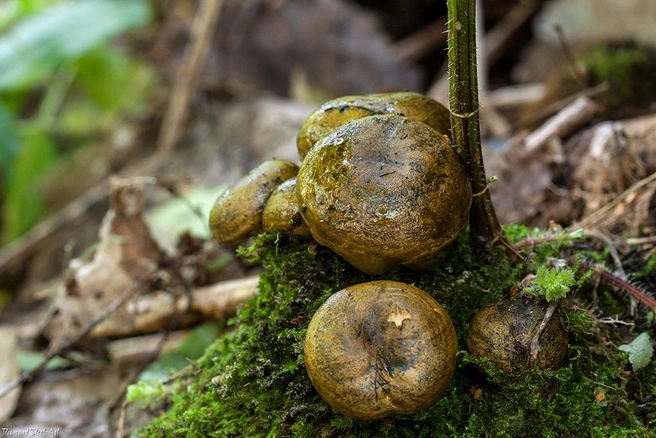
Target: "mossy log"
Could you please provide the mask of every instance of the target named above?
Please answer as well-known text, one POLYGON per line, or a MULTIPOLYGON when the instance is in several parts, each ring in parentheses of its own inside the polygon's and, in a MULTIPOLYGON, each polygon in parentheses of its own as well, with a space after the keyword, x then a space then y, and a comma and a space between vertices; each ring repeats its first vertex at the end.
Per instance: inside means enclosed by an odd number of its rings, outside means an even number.
POLYGON ((510 265, 500 248, 487 246, 473 253, 466 232, 452 244, 442 261, 432 269, 420 272, 400 267, 382 276, 374 277, 359 272, 329 250, 314 243, 292 241, 280 236, 263 235, 247 253, 265 266, 258 295, 243 305, 235 321, 236 328, 218 339, 207 351, 188 380, 177 382, 179 389, 170 402, 167 412, 140 432, 144 437, 319 436, 395 437, 400 436, 649 436, 649 416, 640 407, 640 396, 634 385, 639 381, 643 391, 654 391, 656 379, 654 362, 633 378, 625 356, 605 353, 599 347, 599 336, 609 338, 615 328, 605 323, 606 333, 592 333, 588 317, 575 307, 561 306, 570 334, 570 350, 564 366, 556 371, 540 371, 523 368, 514 373, 505 373, 484 359, 473 358, 464 348, 466 328, 477 310, 504 295, 545 257, 557 255, 561 249, 555 246, 545 249, 524 264, 510 265), (303 346, 308 323, 316 310, 331 294, 347 286, 382 278, 410 283, 429 293, 443 305, 453 320, 461 348, 454 380, 441 399, 418 414, 368 421, 350 420, 327 405, 314 389, 304 367, 303 346))

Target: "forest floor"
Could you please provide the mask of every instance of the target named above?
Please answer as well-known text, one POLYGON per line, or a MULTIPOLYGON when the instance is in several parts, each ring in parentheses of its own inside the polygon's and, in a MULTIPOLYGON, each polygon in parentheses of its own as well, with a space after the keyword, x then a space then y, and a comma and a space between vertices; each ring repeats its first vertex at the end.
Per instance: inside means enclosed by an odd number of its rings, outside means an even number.
MULTIPOLYGON (((0 423, 5 431, 35 430, 47 435, 90 437, 131 436, 172 406, 170 389, 187 389, 190 374, 210 382, 212 376, 195 367, 224 352, 227 337, 245 323, 260 324, 249 312, 228 323, 242 304, 275 300, 275 282, 363 279, 321 248, 312 250, 326 259, 308 260, 307 248, 290 244, 279 253, 307 269, 302 277, 280 271, 270 252, 281 243, 266 237, 256 239, 262 253, 254 258, 236 256, 235 249, 212 241, 207 224, 210 207, 221 191, 271 156, 299 162, 295 139, 302 122, 322 102, 338 96, 408 90, 418 91, 446 104, 445 2, 370 1, 221 1, 177 2, 168 10, 154 10, 152 22, 115 42, 154 71, 154 86, 140 113, 124 116, 81 149, 66 152, 38 187, 50 212, 20 237, 0 248, 0 423)), ((600 373, 570 410, 597 405, 600 419, 606 406, 625 408, 636 425, 613 424, 596 432, 651 434, 656 424, 656 391, 653 360, 642 372, 635 369, 634 356, 619 349, 645 332, 653 338, 656 283, 656 90, 652 76, 656 66, 656 34, 644 19, 656 12, 650 1, 539 0, 482 2, 481 117, 485 165, 497 214, 529 263, 516 271, 501 267, 517 283, 540 263, 567 260, 575 253, 594 275, 563 306, 566 315, 587 315, 587 326, 573 320, 570 365, 545 382, 542 376, 526 374, 523 381, 549 393, 549 402, 563 395, 549 385, 555 381, 574 383, 600 373), (593 371, 586 359, 602 361, 603 371, 593 371)), ((475 404, 520 390, 496 374, 485 384, 462 345, 460 372, 470 379, 454 385, 448 400, 483 417, 485 410, 475 404)), ((296 392, 311 401, 305 407, 294 406, 304 425, 281 427, 278 434, 308 433, 309 408, 325 415, 319 429, 323 434, 376 433, 352 422, 340 422, 326 412, 305 381, 296 392)), ((452 419, 450 434, 474 435, 475 417, 452 419)), ((403 418, 374 426, 392 436, 414 428, 403 418)), ((477 258, 464 260, 451 274, 470 265, 491 277, 477 258)), ((464 332, 471 309, 456 318, 456 329, 464 332)), ((57 132, 53 138, 65 145, 77 139, 57 132)), ((571 418, 578 431, 590 431, 583 420, 571 418)), ((31 93, 33 101, 44 98, 42 88, 31 93)), ((503 284, 497 294, 509 294, 512 284, 503 284)), ((323 296, 309 295, 304 302, 318 303, 323 296)), ((543 406, 541 424, 551 418, 543 406)), ((307 320, 285 333, 291 337, 307 320)), ((434 280, 423 277, 412 281, 429 284, 434 280)), ((442 404, 432 414, 446 415, 442 404)), ((301 378, 294 368, 290 382, 301 378)), ((408 279, 400 270, 392 275, 408 279)))

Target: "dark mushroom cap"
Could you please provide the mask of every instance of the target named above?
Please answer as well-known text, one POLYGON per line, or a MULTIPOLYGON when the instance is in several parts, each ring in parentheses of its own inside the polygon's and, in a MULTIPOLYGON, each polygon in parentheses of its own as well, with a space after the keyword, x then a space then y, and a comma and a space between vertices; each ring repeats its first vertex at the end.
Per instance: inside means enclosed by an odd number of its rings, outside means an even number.
POLYGON ((445 392, 455 372, 457 345, 455 329, 446 311, 428 294, 408 284, 392 281, 374 281, 348 287, 332 295, 317 311, 310 321, 305 340, 304 358, 308 374, 314 386, 325 401, 344 415, 358 419, 377 419, 393 414, 413 414, 431 405, 445 392))
POLYGON ((233 245, 237 244, 243 240, 256 234, 261 228, 261 222, 262 212, 269 197, 275 188, 283 182, 296 176, 298 169, 297 165, 289 161, 278 159, 272 159, 261 164, 221 194, 215 202, 211 210, 209 224, 213 236, 218 242, 233 245))
POLYGON ((301 215, 296 194, 296 178, 292 178, 284 182, 273 191, 266 204, 262 214, 262 227, 264 232, 271 233, 278 231, 285 234, 302 238, 311 237, 311 234, 301 215))
MULTIPOLYGON (((531 363, 531 342, 545 315, 545 306, 523 298, 514 298, 501 300, 490 304, 477 312, 468 328, 466 340, 467 347, 473 355, 490 359, 497 366, 507 372, 517 371, 518 366, 528 367, 531 363)), ((540 369, 556 369, 563 361, 567 352, 568 344, 568 337, 566 329, 558 317, 554 316, 549 322, 539 340, 540 352, 536 365, 540 369)))
POLYGON ((302 164, 297 177, 297 191, 301 213, 317 242, 330 248, 363 272, 375 275, 380 274, 399 264, 422 268, 430 264, 439 251, 467 227, 472 196, 468 176, 458 156, 445 137, 424 123, 393 115, 381 115, 354 120, 338 128, 320 141, 311 149, 302 164))
POLYGON ((299 156, 303 159, 314 144, 336 128, 351 120, 373 115, 384 114, 391 114, 398 115, 426 123, 444 135, 450 135, 450 113, 442 104, 424 95, 413 92, 397 92, 393 93, 375 94, 360 96, 346 96, 326 102, 311 114, 301 127, 297 139, 297 145, 299 156))

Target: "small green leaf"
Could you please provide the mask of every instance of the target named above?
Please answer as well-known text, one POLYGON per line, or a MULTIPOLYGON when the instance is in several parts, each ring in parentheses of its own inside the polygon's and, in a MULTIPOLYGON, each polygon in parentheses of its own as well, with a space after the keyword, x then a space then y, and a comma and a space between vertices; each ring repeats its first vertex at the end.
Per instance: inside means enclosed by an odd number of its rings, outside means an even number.
MULTIPOLYGON (((16 356, 21 372, 29 372, 41 365, 45 357, 44 353, 29 351, 19 351, 16 356)), ((46 366, 47 370, 62 368, 72 365, 70 361, 58 356, 50 360, 46 366)))
POLYGON ((634 339, 631 343, 622 345, 618 347, 620 350, 629 354, 629 361, 632 365, 633 369, 636 371, 648 365, 653 355, 653 348, 649 334, 644 332, 634 339))
POLYGON ((570 290, 572 286, 576 284, 575 276, 573 271, 569 269, 548 268, 542 264, 537 270, 536 277, 525 290, 527 292, 542 295, 549 301, 558 298, 565 297, 570 290))
POLYGON ((154 406, 167 395, 164 386, 160 383, 150 383, 143 380, 128 386, 126 392, 126 400, 131 403, 141 401, 143 407, 150 406, 154 406))
POLYGON ((4 206, 5 222, 3 233, 3 241, 8 242, 20 236, 38 222, 45 212, 45 206, 38 185, 45 172, 49 169, 56 159, 57 155, 56 145, 49 136, 37 130, 26 133, 23 144, 16 159, 15 167, 7 184, 6 198, 4 206))
POLYGON ((199 358, 205 350, 216 338, 221 329, 221 324, 217 323, 206 323, 193 329, 181 344, 174 350, 166 352, 139 375, 139 379, 144 381, 153 382, 161 382, 167 379, 171 374, 180 370, 189 364, 189 360, 195 360, 199 358))
POLYGON ((91 50, 76 61, 77 80, 88 96, 101 108, 108 111, 133 110, 148 96, 149 86, 153 81, 152 73, 142 64, 131 61, 119 49, 110 46, 91 50))
POLYGON ((0 63, 3 67, 0 71, 0 91, 23 89, 36 85, 47 78, 63 61, 77 58, 91 49, 130 29, 146 24, 150 19, 150 10, 147 2, 142 0, 87 0, 62 3, 43 10, 20 21, 0 39, 0 63))
POLYGON ((5 107, 1 101, 0 104, 0 174, 5 178, 10 178, 10 173, 19 150, 20 142, 17 132, 15 128, 16 122, 14 114, 5 107))

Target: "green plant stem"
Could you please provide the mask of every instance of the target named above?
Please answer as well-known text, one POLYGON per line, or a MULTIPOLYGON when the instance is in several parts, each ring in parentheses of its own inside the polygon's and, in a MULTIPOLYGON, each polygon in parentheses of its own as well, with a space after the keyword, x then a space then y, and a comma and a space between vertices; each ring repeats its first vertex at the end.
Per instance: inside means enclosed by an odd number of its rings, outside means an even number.
POLYGON ((470 219, 471 231, 484 238, 495 241, 503 238, 501 227, 493 206, 484 167, 480 139, 479 108, 476 51, 476 21, 475 0, 448 0, 448 40, 449 104, 454 141, 467 167, 472 185, 473 197, 470 219))

